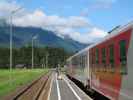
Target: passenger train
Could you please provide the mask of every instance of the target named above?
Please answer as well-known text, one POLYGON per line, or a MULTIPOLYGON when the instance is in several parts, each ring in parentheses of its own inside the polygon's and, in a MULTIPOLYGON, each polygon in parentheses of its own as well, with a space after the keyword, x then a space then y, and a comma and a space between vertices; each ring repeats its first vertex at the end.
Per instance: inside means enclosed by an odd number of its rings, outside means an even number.
POLYGON ((67 74, 71 77, 81 82, 86 86, 98 92, 103 95, 109 99, 114 100, 133 100, 133 22, 131 22, 127 24, 118 28, 105 37, 100 41, 80 51, 74 55, 67 59, 67 74))

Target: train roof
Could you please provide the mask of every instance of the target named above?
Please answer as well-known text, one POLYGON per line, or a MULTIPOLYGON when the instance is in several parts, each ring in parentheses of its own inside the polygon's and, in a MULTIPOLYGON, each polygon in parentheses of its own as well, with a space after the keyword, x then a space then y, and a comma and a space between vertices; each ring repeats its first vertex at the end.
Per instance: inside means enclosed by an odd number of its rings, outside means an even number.
POLYGON ((67 60, 71 60, 72 58, 81 54, 88 51, 90 48, 94 47, 99 44, 107 40, 120 34, 122 33, 120 32, 123 32, 131 28, 133 28, 133 21, 129 22, 128 24, 121 26, 110 32, 110 34, 106 36, 101 40, 89 46, 88 46, 84 49, 75 54, 67 59, 67 60))

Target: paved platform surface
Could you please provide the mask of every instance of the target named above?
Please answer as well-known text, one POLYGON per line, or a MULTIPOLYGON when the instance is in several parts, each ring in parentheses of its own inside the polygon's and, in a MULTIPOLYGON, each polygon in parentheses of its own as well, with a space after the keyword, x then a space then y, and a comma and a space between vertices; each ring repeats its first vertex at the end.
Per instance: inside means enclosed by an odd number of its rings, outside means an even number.
POLYGON ((49 100, 93 100, 88 96, 81 90, 70 80, 64 75, 61 75, 61 78, 63 79, 57 79, 57 75, 58 74, 54 73, 52 82, 51 83, 51 88, 49 98, 49 100))

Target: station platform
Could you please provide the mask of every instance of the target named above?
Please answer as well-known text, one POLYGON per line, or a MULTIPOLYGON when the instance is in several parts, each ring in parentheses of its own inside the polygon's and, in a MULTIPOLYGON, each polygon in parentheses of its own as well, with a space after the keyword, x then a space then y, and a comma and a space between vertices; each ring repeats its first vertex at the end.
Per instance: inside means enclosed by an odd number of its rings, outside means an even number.
POLYGON ((63 74, 61 75, 61 79, 58 79, 56 72, 55 74, 54 72, 51 84, 51 86, 48 100, 93 100, 87 95, 78 87, 70 80, 63 74))

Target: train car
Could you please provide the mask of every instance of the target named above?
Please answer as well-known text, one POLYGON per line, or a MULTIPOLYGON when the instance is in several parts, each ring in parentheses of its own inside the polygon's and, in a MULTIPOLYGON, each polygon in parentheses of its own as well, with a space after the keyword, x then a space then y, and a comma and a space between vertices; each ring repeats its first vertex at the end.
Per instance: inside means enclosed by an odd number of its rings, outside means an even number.
MULTIPOLYGON (((86 75, 90 75, 88 76, 83 76, 86 80, 90 80, 88 82, 89 87, 94 90, 100 93, 108 98, 112 100, 133 100, 133 56, 133 22, 132 22, 120 27, 113 31, 107 36, 102 40, 94 44, 90 47, 89 46, 86 50, 82 50, 82 52, 78 54, 80 54, 80 55, 84 54, 84 51, 89 53, 86 53, 87 58, 89 58, 87 61, 86 67, 84 68, 89 69, 89 74, 83 74, 86 75)), ((69 66, 67 67, 71 68, 71 74, 69 74, 73 77, 74 73, 73 75, 73 68, 77 68, 78 67, 74 67, 72 63, 71 65, 70 63, 71 67, 69 66)), ((69 59, 70 62, 74 61, 72 60, 74 59, 69 59)))
POLYGON ((89 60, 88 56, 89 58, 88 53, 88 46, 87 48, 77 53, 68 59, 67 60, 67 74, 73 78, 76 79, 85 85, 88 85, 88 82, 87 82, 89 79, 89 75, 90 77, 89 72, 89 67, 88 64, 89 66, 88 62, 89 60))

